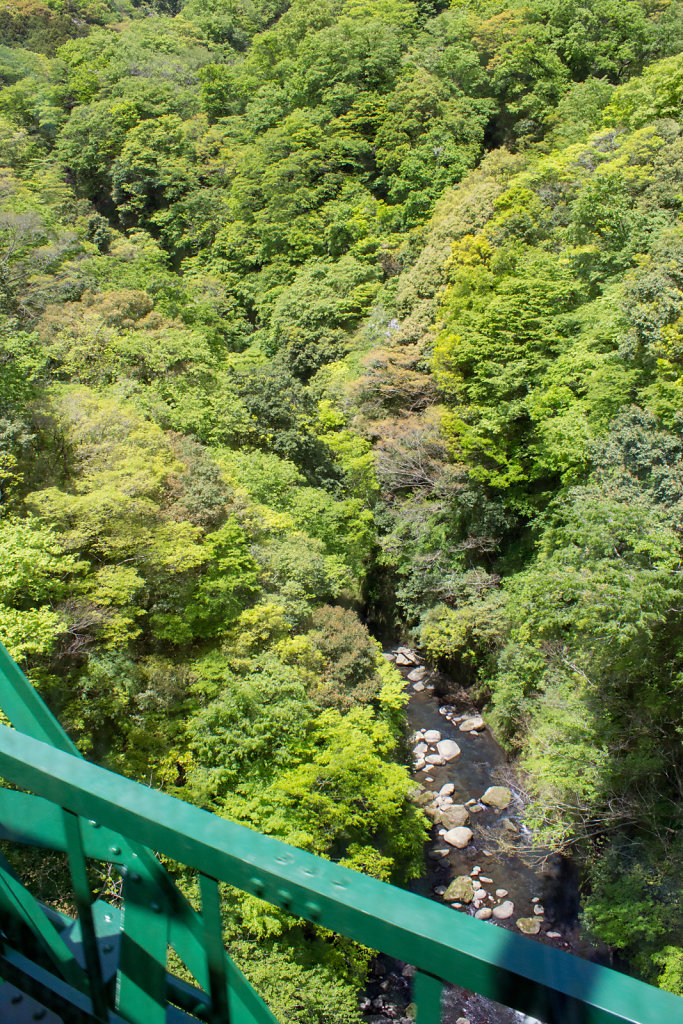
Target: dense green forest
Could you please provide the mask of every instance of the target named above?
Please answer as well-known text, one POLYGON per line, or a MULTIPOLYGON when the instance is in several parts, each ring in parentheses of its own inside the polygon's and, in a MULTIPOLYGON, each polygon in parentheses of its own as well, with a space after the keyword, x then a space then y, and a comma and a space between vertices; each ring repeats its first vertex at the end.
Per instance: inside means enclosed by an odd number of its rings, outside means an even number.
MULTIPOLYGON (((583 862, 585 923, 648 980, 683 994, 681 797, 683 718, 683 4, 678 0, 532 0, 517 8, 492 0, 280 0, 6 0, 0 20, 0 636, 89 758, 292 843, 399 884, 421 873, 425 821, 407 798, 402 682, 372 635, 404 636, 470 686, 529 785, 528 821, 539 837, 583 862)), ((225 923, 231 952, 277 1012, 296 1024, 355 1024, 369 953, 246 896, 233 896, 225 923)))

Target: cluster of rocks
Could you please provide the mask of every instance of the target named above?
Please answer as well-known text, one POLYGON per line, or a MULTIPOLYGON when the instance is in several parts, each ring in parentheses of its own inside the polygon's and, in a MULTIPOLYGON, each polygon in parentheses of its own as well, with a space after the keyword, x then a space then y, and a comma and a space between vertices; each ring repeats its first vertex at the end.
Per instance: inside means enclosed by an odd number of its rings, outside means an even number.
MULTIPOLYGON (((437 790, 418 783, 410 794, 413 803, 422 809, 438 831, 438 841, 426 852, 429 858, 443 863, 435 866, 434 882, 445 875, 444 884, 434 885, 433 892, 449 906, 480 919, 513 927, 525 935, 538 935, 543 927, 544 935, 551 939, 563 938, 558 931, 546 931, 545 912, 538 896, 531 899, 531 915, 516 917, 522 908, 516 909, 507 889, 499 887, 478 863, 466 874, 460 874, 446 882, 453 862, 466 871, 475 859, 495 857, 492 853, 475 845, 471 816, 488 810, 496 813, 499 828, 517 833, 519 829, 505 812, 513 801, 513 793, 504 785, 491 785, 479 796, 456 803, 456 784, 447 782, 437 790), (459 856, 453 856, 454 850, 463 851, 459 856)), ((420 729, 411 736, 415 772, 425 773, 421 777, 426 784, 435 781, 428 773, 456 761, 461 755, 460 744, 434 727, 420 729)), ((398 1024, 414 1024, 415 1006, 400 999, 393 1001, 383 981, 380 995, 362 1000, 361 1009, 367 1014, 378 1014, 370 1017, 368 1024, 380 1024, 381 1019, 391 1018, 398 1024)), ((383 656, 402 669, 414 692, 433 690, 434 672, 422 663, 416 652, 407 647, 398 647, 383 656)), ((450 703, 438 707, 439 713, 450 725, 448 732, 467 746, 467 740, 461 740, 458 732, 476 736, 484 732, 486 725, 481 715, 474 710, 462 713, 450 703)), ((405 964, 400 976, 404 982, 414 974, 414 967, 405 964)), ((469 1017, 459 1016, 455 1024, 470 1024, 470 1005, 461 1009, 469 1017)), ((462 785, 469 772, 460 773, 455 765, 453 777, 462 785)), ((459 700, 460 696, 451 688, 449 700, 459 700)), ((470 701, 463 691, 461 707, 470 701)), ((489 813, 484 820, 489 825, 493 816, 489 813)), ((415 705, 421 709, 424 702, 422 697, 415 705)), ((477 1024, 483 1020, 474 1009, 477 1024)), ((464 795, 461 788, 458 794, 461 801, 464 795)), ((453 1020, 453 1006, 448 1020, 453 1020)), ((552 921, 552 906, 548 914, 552 921)))
POLYGON ((480 732, 486 728, 485 723, 481 715, 474 712, 469 712, 461 714, 456 714, 456 708, 451 705, 444 705, 439 708, 439 714, 446 718, 451 723, 458 726, 459 730, 463 732, 476 733, 480 732))
MULTIPOLYGON (((439 829, 439 836, 443 842, 462 850, 470 843, 473 837, 472 829, 464 825, 471 813, 483 810, 483 806, 494 807, 504 811, 512 799, 512 795, 504 785, 489 785, 485 793, 477 800, 468 800, 466 804, 456 804, 440 813, 440 823, 447 827, 439 829)), ((441 790, 434 803, 438 808, 438 800, 441 795, 441 790)), ((430 818, 429 810, 425 808, 430 818)))
MULTIPOLYGON (((486 806, 502 810, 506 809, 512 800, 511 790, 501 786, 490 786, 480 798, 472 798, 464 803, 456 803, 453 798, 455 787, 453 783, 445 783, 436 794, 422 787, 418 787, 411 794, 414 803, 423 808, 426 814, 434 824, 442 826, 439 830, 440 839, 450 846, 462 849, 467 846, 473 837, 473 832, 467 825, 471 814, 484 810, 486 806)), ((438 852, 438 856, 446 856, 448 849, 438 852)), ((441 735, 435 731, 429 730, 427 734, 441 735)))
MULTIPOLYGON (((414 794, 415 802, 424 808, 426 814, 434 823, 442 826, 439 830, 439 837, 444 846, 438 846, 430 851, 429 856, 436 859, 448 856, 450 848, 463 849, 472 841, 473 833, 467 824, 471 813, 488 807, 501 811, 506 809, 512 801, 512 792, 505 786, 489 786, 479 799, 473 798, 462 804, 455 803, 452 795, 455 789, 454 783, 446 783, 435 795, 420 787, 414 794)), ((468 875, 458 875, 446 886, 437 886, 434 892, 455 909, 461 909, 465 906, 472 908, 475 917, 481 920, 493 919, 501 921, 511 918, 515 911, 513 901, 506 899, 508 891, 502 887, 491 891, 486 886, 493 886, 493 879, 483 874, 481 866, 475 865, 468 875)), ((543 919, 543 908, 536 897, 531 901, 534 906, 534 917, 519 917, 515 925, 523 934, 534 935, 539 933, 543 919)))
POLYGON ((405 646, 399 646, 395 650, 385 653, 385 657, 403 669, 410 668, 405 677, 412 683, 414 692, 421 692, 426 689, 433 690, 433 686, 428 682, 432 674, 428 668, 422 663, 420 658, 414 650, 405 646))
MULTIPOLYGON (((492 919, 499 921, 507 920, 513 917, 515 910, 514 903, 506 898, 509 894, 505 888, 496 888, 493 893, 486 887, 493 885, 493 879, 482 874, 482 868, 476 864, 468 875, 460 875, 451 880, 448 886, 437 886, 434 892, 454 908, 459 910, 468 905, 474 912, 474 917, 480 920, 492 919)), ((523 934, 534 935, 539 933, 543 919, 544 909, 538 901, 539 897, 533 897, 534 917, 521 917, 517 919, 516 926, 523 934)))
POLYGON ((430 729, 419 731, 413 735, 415 764, 415 771, 428 770, 432 767, 441 766, 458 757, 461 752, 460 748, 454 740, 442 738, 442 734, 437 730, 430 729))

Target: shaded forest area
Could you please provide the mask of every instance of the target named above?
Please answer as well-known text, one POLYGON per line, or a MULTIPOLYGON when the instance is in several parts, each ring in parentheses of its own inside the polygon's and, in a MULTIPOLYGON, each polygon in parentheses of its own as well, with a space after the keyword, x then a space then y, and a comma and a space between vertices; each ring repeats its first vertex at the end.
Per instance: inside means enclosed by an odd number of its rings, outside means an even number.
MULTIPOLYGON (((402 682, 371 634, 404 635, 470 685, 527 778, 529 823, 540 837, 582 860, 586 925, 650 981, 683 994, 681 902, 683 403, 683 4, 675 0, 532 0, 520 8, 479 0, 194 0, 136 5, 124 0, 7 0, 0 11, 0 610, 0 637, 89 758, 313 852, 399 884, 421 873, 425 819, 407 799, 402 682)), ((280 1017, 298 1024, 356 1024, 369 952, 242 894, 231 894, 224 921, 229 949, 280 1017)))

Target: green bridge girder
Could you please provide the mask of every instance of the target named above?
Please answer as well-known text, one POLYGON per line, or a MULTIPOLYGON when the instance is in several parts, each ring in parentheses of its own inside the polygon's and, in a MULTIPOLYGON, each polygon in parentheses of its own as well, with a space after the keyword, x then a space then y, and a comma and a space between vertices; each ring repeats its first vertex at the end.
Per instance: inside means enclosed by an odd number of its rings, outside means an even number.
POLYGON ((61 851, 67 855, 78 916, 76 921, 41 906, 0 856, 0 1020, 9 1024, 88 1022, 120 1024, 277 1024, 275 1018, 224 950, 221 926, 219 883, 227 883, 301 917, 415 966, 413 998, 417 1006, 417 1024, 440 1024, 442 984, 453 983, 553 1024, 675 1024, 683 1019, 683 1000, 636 980, 517 935, 317 857, 86 762, 7 653, 0 646, 0 705, 12 727, 0 724, 0 771, 9 786, 0 789, 0 839, 61 851), (88 859, 114 864, 123 877, 122 909, 92 900, 86 867, 88 859), (202 911, 190 906, 152 850, 197 871, 202 911), (196 981, 195 987, 169 974, 166 963, 170 946, 196 981))

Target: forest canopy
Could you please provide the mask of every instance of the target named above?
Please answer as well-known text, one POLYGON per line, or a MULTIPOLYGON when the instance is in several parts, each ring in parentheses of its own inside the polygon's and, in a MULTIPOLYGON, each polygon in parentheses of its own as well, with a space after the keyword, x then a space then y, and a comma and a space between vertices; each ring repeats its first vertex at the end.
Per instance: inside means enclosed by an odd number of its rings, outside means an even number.
MULTIPOLYGON (((7 0, 0 14, 0 636, 87 757, 223 815, 375 876, 403 884, 423 871, 424 817, 408 798, 402 683, 376 638, 404 636, 469 686, 529 783, 528 821, 537 835, 584 865, 584 922, 647 980, 683 994, 681 907, 683 404, 683 8, 679 0, 534 0, 514 9, 494 0, 59 0, 7 0)), ((235 894, 224 921, 229 949, 277 1013, 296 1024, 355 1024, 370 953, 235 894)))

